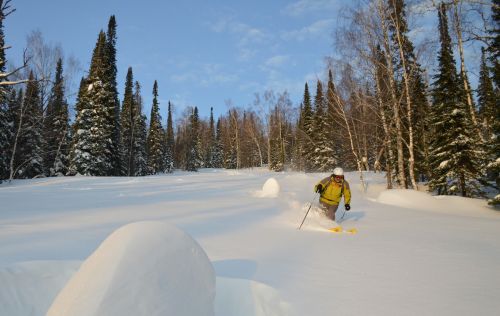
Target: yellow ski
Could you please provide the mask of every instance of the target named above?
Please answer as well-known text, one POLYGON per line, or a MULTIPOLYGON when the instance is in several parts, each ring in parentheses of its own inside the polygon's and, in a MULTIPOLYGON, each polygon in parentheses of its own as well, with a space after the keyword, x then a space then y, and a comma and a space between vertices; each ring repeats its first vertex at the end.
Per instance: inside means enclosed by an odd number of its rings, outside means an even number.
POLYGON ((338 233, 344 233, 355 234, 357 233, 357 229, 356 228, 352 228, 344 230, 341 226, 336 226, 338 227, 333 227, 327 230, 331 231, 329 232, 338 233))

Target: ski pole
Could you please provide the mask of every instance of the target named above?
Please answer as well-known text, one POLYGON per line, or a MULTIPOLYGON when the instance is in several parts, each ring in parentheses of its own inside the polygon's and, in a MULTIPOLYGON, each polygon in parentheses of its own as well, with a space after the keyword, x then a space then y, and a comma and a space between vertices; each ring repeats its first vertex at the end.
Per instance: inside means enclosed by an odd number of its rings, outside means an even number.
POLYGON ((310 205, 300 225, 298 228, 298 230, 300 230, 303 224, 304 223, 307 216, 313 204, 313 201, 314 201, 316 197, 316 193, 315 192, 313 200, 310 202, 310 205))

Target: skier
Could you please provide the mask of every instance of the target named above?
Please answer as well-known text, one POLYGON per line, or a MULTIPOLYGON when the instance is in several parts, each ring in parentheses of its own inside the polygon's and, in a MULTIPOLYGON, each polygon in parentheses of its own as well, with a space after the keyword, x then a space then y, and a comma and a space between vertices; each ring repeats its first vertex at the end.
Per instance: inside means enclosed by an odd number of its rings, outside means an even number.
POLYGON ((320 193, 320 197, 319 199, 320 205, 327 217, 335 221, 335 214, 338 208, 342 195, 344 195, 344 200, 346 212, 350 210, 350 204, 351 194, 349 184, 344 178, 343 172, 342 168, 337 167, 333 170, 333 174, 329 177, 322 179, 314 188, 315 192, 320 193))

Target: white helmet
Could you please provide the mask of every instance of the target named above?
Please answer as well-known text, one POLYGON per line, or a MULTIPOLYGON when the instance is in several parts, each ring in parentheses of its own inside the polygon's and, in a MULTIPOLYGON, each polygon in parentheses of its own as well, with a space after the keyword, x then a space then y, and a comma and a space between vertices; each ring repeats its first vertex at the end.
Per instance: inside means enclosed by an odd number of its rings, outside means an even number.
POLYGON ((344 175, 343 170, 342 168, 338 167, 333 170, 333 175, 339 176, 343 176, 344 175))

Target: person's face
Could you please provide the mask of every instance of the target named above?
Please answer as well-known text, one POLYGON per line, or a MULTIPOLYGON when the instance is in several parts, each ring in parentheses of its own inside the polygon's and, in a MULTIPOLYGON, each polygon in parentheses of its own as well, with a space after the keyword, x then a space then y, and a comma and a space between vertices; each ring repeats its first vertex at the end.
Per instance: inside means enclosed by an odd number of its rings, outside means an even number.
POLYGON ((334 175, 333 178, 335 182, 341 182, 343 178, 343 176, 334 175))

